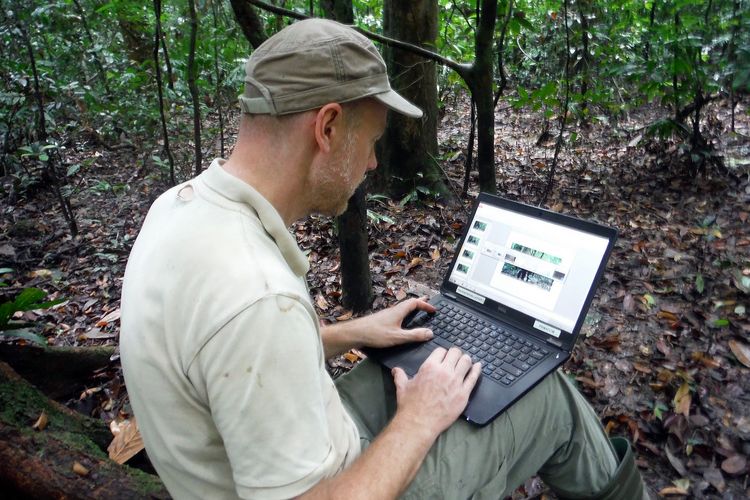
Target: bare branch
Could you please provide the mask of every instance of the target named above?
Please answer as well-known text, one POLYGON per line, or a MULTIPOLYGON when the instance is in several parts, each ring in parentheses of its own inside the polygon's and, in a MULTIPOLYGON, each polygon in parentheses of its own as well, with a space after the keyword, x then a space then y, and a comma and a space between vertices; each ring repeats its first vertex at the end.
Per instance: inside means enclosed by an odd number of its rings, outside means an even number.
MULTIPOLYGON (((375 33, 365 30, 356 26, 351 27, 366 37, 392 47, 394 47, 411 52, 450 68, 458 73, 463 79, 473 67, 469 64, 460 63, 436 53, 413 44, 397 40, 375 33)), ((269 12, 301 20, 309 18, 309 16, 287 9, 282 8, 268 3, 261 0, 245 0, 246 2, 269 12)))

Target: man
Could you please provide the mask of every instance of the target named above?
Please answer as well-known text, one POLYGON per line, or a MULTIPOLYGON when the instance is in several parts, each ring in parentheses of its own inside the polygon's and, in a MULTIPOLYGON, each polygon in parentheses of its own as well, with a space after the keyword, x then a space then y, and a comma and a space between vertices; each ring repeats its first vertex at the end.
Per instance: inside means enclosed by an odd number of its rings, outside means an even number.
POLYGON ((334 384, 325 370, 324 359, 357 346, 388 346, 431 338, 428 329, 403 330, 399 324, 414 309, 435 311, 428 303, 415 298, 365 318, 321 328, 304 283, 309 263, 286 228, 309 213, 340 214, 367 171, 376 168, 374 145, 385 129, 387 109, 418 118, 422 112, 389 88, 385 64, 372 43, 348 27, 326 20, 307 20, 287 27, 258 48, 246 64, 246 89, 240 100, 243 112, 237 144, 229 160, 217 160, 201 175, 164 193, 152 206, 131 253, 123 284, 121 349, 125 380, 148 454, 171 494, 177 498, 395 498, 501 498, 537 471, 561 495, 574 498, 638 498, 644 490, 626 442, 616 455, 590 407, 562 375, 555 373, 487 427, 478 428, 458 419, 480 374, 481 366, 457 349, 436 349, 411 380, 398 368, 391 373, 366 360, 334 384))

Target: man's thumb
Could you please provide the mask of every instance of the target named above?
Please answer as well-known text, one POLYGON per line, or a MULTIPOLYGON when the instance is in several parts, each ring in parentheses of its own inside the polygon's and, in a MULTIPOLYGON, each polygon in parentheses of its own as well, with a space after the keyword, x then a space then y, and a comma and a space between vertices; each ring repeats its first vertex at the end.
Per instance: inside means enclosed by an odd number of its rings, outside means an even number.
POLYGON ((408 381, 408 378, 404 370, 399 367, 394 367, 392 370, 392 374, 397 391, 400 391, 408 381))

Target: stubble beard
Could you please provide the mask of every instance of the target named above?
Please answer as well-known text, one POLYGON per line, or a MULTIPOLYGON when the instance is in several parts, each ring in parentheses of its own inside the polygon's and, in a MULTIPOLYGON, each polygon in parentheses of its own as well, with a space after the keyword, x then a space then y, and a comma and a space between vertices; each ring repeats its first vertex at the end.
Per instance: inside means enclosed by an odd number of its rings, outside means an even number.
POLYGON ((352 127, 347 132, 341 153, 327 167, 321 177, 316 198, 318 207, 314 212, 329 216, 337 216, 342 214, 346 211, 349 199, 359 185, 364 179, 351 179, 352 162, 356 137, 352 127))

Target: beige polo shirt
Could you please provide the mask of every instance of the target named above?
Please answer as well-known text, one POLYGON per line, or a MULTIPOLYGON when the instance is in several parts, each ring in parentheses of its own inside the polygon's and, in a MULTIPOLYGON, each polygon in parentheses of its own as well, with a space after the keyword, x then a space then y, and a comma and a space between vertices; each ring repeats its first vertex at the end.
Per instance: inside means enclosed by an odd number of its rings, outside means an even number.
POLYGON ((174 498, 287 498, 299 495, 352 462, 360 452, 358 430, 343 406, 325 367, 318 322, 303 279, 310 265, 276 211, 259 193, 221 168, 222 160, 215 160, 209 169, 195 179, 166 191, 152 206, 132 250, 125 273, 122 295, 121 357, 127 389, 149 457, 174 498))

